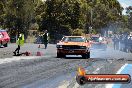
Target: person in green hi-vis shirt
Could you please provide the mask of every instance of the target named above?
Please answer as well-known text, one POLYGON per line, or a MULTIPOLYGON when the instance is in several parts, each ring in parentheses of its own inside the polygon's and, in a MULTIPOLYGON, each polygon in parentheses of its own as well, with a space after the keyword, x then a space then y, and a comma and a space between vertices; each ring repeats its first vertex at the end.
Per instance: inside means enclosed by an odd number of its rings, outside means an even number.
POLYGON ((19 53, 20 49, 21 48, 19 47, 24 45, 24 34, 20 33, 16 42, 16 43, 18 46, 14 52, 13 51, 14 55, 18 55, 21 53, 19 53), (17 51, 17 54, 16 53, 17 51))

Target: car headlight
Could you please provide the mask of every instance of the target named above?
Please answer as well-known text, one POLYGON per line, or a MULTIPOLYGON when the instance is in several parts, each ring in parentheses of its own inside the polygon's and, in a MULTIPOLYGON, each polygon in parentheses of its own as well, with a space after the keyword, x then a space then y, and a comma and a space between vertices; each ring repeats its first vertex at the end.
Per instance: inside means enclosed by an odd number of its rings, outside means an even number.
POLYGON ((80 46, 80 49, 86 49, 86 46, 80 46))
POLYGON ((55 47, 59 48, 62 48, 62 45, 58 45, 55 47))

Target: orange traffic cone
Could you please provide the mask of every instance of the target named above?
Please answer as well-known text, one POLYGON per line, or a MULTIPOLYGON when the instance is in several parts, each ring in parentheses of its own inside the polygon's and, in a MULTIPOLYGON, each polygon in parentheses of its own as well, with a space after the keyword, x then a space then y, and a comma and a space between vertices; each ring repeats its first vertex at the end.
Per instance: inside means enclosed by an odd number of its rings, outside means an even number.
POLYGON ((38 51, 36 56, 42 56, 42 53, 38 51))
POLYGON ((40 49, 40 45, 39 44, 38 49, 36 56, 42 56, 42 54, 39 49, 40 49))
POLYGON ((31 56, 31 53, 27 51, 25 53, 26 56, 31 56))

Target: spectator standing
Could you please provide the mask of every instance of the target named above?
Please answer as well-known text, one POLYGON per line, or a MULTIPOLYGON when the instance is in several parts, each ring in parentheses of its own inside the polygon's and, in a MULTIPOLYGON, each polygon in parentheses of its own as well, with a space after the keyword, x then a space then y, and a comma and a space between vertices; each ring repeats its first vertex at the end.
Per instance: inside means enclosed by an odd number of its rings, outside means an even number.
POLYGON ((48 33, 46 29, 43 35, 43 40, 45 48, 46 49, 47 49, 48 39, 48 33))
POLYGON ((132 51, 132 36, 130 35, 129 34, 128 40, 127 51, 130 52, 132 51))
POLYGON ((128 41, 128 35, 126 35, 124 40, 124 44, 125 48, 124 46, 124 52, 127 52, 128 48, 128 43, 129 39, 128 41))
POLYGON ((13 52, 15 56, 18 55, 20 55, 20 51, 19 53, 20 49, 20 46, 24 45, 24 34, 20 33, 19 32, 18 37, 17 42, 16 42, 18 46, 14 52, 13 52))
POLYGON ((119 35, 115 34, 113 40, 114 50, 119 50, 119 35))
POLYGON ((123 51, 124 46, 123 42, 124 44, 123 34, 121 34, 119 38, 119 50, 122 51, 123 51))

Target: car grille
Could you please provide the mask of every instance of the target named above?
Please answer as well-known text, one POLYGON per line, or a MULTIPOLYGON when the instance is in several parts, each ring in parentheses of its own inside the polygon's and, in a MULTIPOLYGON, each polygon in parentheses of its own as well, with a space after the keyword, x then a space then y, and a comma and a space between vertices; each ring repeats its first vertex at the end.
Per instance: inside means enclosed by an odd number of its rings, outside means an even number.
POLYGON ((80 46, 74 45, 68 45, 66 46, 67 45, 63 46, 63 49, 80 49, 80 46))

